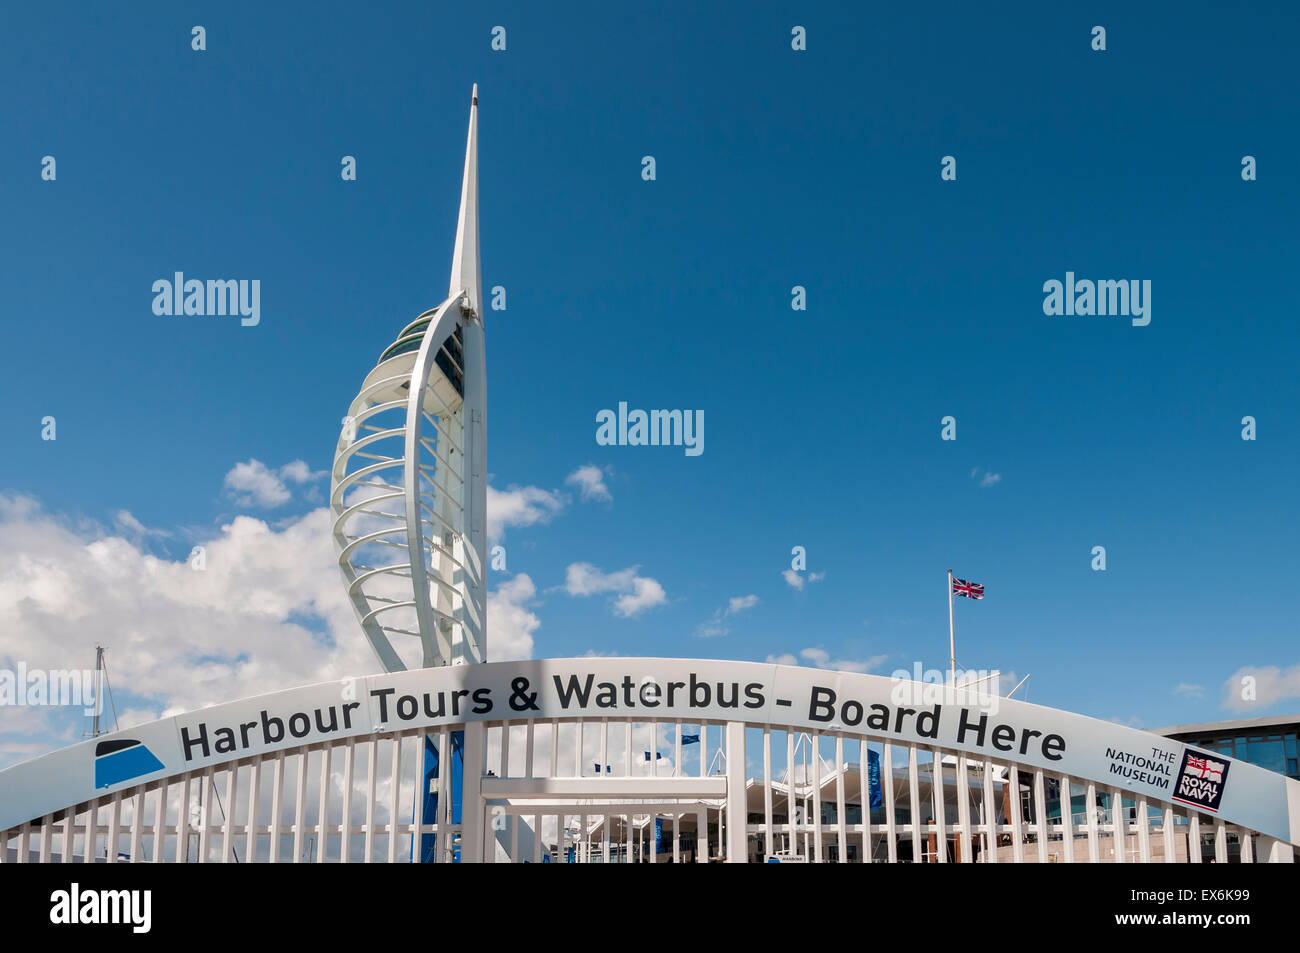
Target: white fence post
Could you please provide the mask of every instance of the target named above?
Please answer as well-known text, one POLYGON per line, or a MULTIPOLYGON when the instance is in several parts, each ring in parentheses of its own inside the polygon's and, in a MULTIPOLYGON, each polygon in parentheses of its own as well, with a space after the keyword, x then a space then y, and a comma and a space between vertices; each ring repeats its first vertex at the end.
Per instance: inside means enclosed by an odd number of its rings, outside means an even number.
POLYGON ((726 726, 727 797, 726 840, 726 859, 728 863, 748 863, 746 826, 747 822, 746 788, 745 727, 743 722, 728 722, 726 726))
POLYGON ((484 806, 481 794, 481 783, 485 764, 486 748, 486 729, 483 722, 470 722, 465 725, 462 803, 461 862, 466 863, 478 863, 484 860, 484 806))

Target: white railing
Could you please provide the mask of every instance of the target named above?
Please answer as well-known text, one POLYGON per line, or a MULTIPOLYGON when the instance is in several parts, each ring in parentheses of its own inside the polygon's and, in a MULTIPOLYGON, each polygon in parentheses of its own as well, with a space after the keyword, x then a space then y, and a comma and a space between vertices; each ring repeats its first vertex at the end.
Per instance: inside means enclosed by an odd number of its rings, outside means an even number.
MULTIPOLYGON (((413 862, 423 861, 738 862, 778 859, 818 862, 1069 863, 1293 861, 1294 843, 1270 817, 1268 797, 1300 805, 1300 785, 1234 760, 1235 818, 1262 817, 1268 835, 1217 816, 1095 779, 1046 770, 1042 765, 849 728, 773 723, 771 714, 791 711, 780 700, 798 693, 780 679, 826 679, 825 674, 745 663, 710 663, 774 705, 746 711, 736 701, 723 718, 656 720, 647 714, 556 716, 562 704, 541 690, 576 672, 600 671, 612 686, 616 672, 663 666, 662 683, 680 689, 696 676, 669 668, 700 663, 623 659, 542 661, 449 667, 310 686, 181 715, 56 752, 0 773, 6 830, 0 830, 0 862, 413 862), (137 745, 173 769, 164 777, 97 790, 93 785, 101 745, 137 745), (420 716, 414 691, 442 699, 452 691, 511 719, 401 724, 420 716), (234 745, 238 726, 247 752, 256 714, 288 729, 241 757, 217 752, 218 737, 234 745), (431 743, 441 756, 438 777, 426 791, 426 745, 431 743), (453 737, 463 752, 463 782, 453 798, 453 737), (880 808, 871 810, 872 760, 878 762, 880 808), (343 690, 372 703, 335 701, 343 690), (1258 803, 1240 800, 1251 789, 1264 792, 1258 803)), ((1090 719, 1021 706, 1036 720, 1050 718, 1082 737, 1090 719)), ((874 689, 873 676, 837 674, 845 691, 874 689)), ((1128 729, 1099 725, 1133 749, 1150 741, 1128 729)), ((1008 721, 1023 714, 1006 701, 1008 721)))

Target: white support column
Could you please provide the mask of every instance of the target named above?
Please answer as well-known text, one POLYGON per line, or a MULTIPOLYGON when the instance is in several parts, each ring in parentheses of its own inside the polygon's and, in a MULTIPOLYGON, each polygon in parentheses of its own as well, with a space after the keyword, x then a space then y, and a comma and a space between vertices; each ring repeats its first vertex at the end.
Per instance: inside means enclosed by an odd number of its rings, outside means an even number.
POLYGON ((486 730, 482 722, 470 722, 465 725, 462 797, 462 816, 461 861, 465 863, 481 863, 484 858, 484 806, 481 794, 481 784, 485 763, 486 749, 485 740, 486 730))
POLYGON ((1295 850, 1292 845, 1284 841, 1260 834, 1257 839, 1256 862, 1273 863, 1295 863, 1295 850))
POLYGON ((726 726, 726 769, 727 773, 726 826, 726 859, 728 863, 748 863, 746 831, 747 819, 745 763, 745 725, 741 722, 728 722, 726 726))

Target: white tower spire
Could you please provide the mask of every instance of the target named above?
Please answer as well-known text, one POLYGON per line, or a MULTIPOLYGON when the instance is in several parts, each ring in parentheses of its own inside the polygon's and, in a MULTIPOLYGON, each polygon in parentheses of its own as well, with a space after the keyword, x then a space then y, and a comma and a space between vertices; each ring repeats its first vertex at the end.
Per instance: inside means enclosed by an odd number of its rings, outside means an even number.
POLYGON ((465 292, 469 308, 481 317, 481 282, 479 248, 477 163, 477 83, 473 88, 459 213, 449 289, 449 295, 465 292))

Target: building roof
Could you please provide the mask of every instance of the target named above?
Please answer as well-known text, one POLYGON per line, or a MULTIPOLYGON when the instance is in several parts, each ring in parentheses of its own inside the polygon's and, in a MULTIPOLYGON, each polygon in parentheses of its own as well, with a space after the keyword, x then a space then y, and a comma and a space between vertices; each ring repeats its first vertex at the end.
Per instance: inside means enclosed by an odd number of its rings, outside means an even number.
POLYGON ((1241 719, 1180 725, 1157 729, 1155 733, 1167 736, 1199 734, 1212 735, 1269 727, 1294 726, 1300 724, 1300 714, 1284 715, 1247 719, 1241 719))

